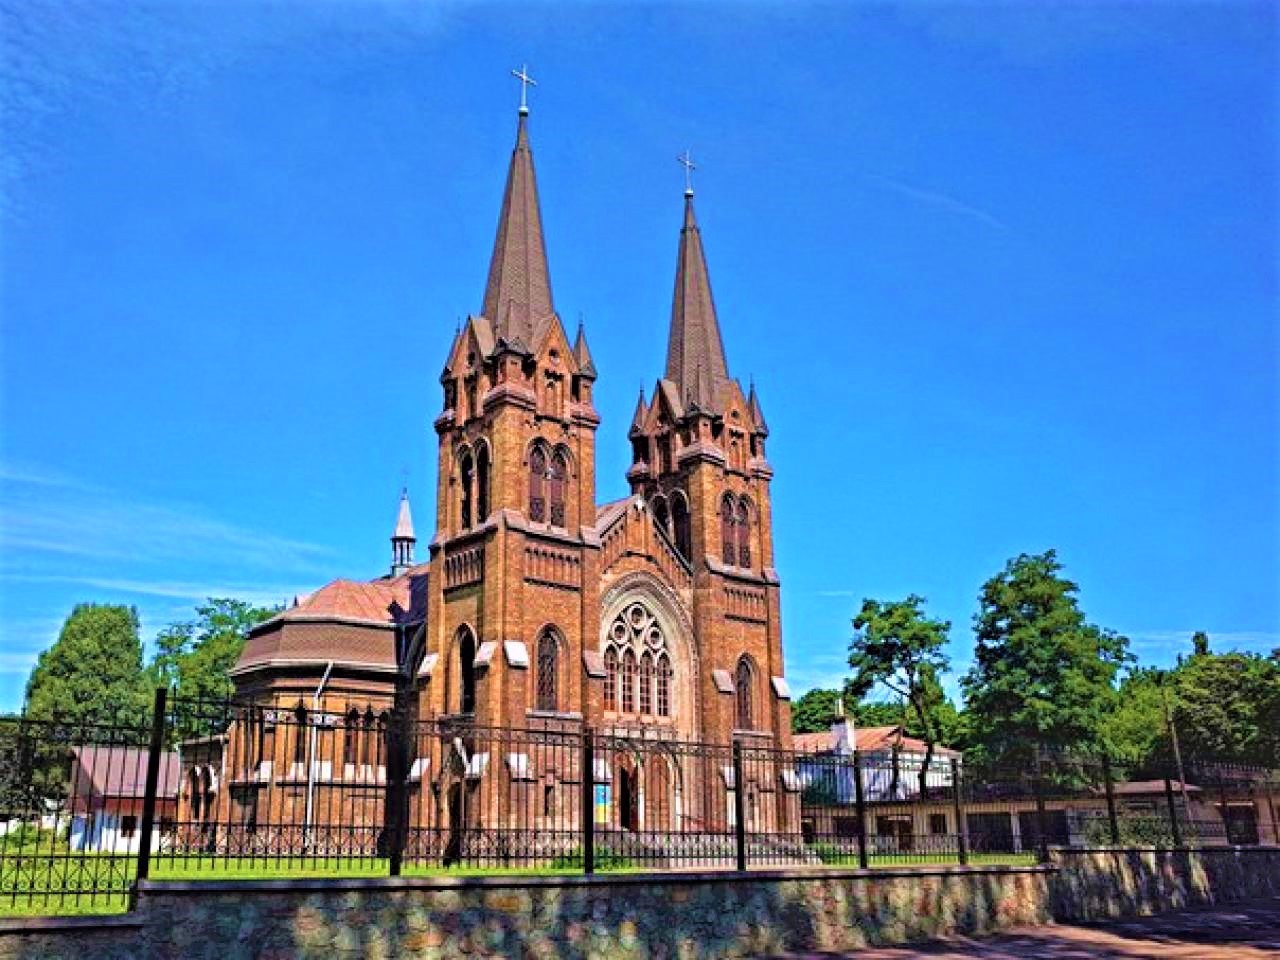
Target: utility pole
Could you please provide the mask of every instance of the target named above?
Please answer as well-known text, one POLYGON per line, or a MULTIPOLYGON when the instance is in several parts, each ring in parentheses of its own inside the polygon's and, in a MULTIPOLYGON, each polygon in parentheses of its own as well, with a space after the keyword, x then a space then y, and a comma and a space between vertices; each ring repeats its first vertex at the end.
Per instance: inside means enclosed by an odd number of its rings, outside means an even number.
POLYGON ((1190 822, 1191 816, 1185 772, 1183 766, 1176 726, 1173 721, 1168 695, 1167 685, 1168 671, 1163 669, 1159 674, 1159 685, 1165 722, 1170 735, 1176 770, 1180 786, 1180 792, 1184 806, 1184 814, 1190 822))

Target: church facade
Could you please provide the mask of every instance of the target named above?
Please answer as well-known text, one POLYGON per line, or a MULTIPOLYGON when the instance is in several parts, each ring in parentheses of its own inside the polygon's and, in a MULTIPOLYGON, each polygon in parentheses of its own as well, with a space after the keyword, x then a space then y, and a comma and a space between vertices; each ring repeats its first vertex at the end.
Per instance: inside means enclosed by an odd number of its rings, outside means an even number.
MULTIPOLYGON (((771 469, 764 453, 768 430, 753 384, 746 392, 729 371, 690 188, 684 195, 665 367, 650 393, 641 392, 630 427, 629 496, 611 503, 596 503, 597 371, 581 323, 571 339, 554 305, 526 109, 521 106, 482 305, 446 344, 435 428, 438 456, 435 534, 421 559, 406 496, 400 502, 389 574, 369 581, 332 581, 254 630, 233 673, 239 698, 272 707, 229 731, 221 764, 229 804, 255 804, 254 784, 309 780, 306 802, 314 805, 315 782, 385 782, 385 765, 346 733, 333 736, 331 749, 306 741, 307 717, 328 716, 342 728, 381 730, 392 710, 412 710, 415 720, 528 730, 595 731, 612 736, 788 749, 791 745, 789 693, 784 676, 778 581, 773 565, 771 469)), ((208 812, 217 808, 207 769, 187 792, 208 812)), ((288 798, 287 792, 263 818, 289 819, 288 798)))

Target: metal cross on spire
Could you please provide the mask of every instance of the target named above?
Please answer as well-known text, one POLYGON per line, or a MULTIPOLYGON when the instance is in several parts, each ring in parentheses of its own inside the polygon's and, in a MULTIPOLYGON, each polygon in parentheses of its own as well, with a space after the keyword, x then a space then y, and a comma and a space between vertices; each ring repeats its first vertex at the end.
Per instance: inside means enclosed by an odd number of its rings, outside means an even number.
POLYGON ((681 164, 685 170, 685 196, 693 196, 692 179, 692 173, 696 166, 692 159, 690 150, 686 149, 682 154, 677 157, 677 162, 681 164))
POLYGON ((526 63, 518 70, 512 69, 511 74, 519 80, 521 84, 521 97, 519 111, 521 115, 527 115, 529 111, 527 101, 527 95, 528 87, 537 85, 537 82, 528 73, 526 63))

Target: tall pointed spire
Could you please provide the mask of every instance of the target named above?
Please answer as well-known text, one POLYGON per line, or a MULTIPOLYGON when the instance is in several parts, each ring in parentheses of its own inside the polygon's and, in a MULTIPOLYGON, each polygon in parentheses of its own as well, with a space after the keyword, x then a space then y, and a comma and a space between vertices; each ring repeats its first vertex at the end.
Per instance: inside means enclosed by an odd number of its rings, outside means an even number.
POLYGON ((666 371, 666 378, 675 384, 679 396, 709 412, 718 410, 717 400, 729 378, 722 339, 715 308, 699 230, 694 213, 692 188, 685 191, 684 221, 681 232, 672 309, 666 371))
POLYGON ((576 338, 573 349, 578 366, 580 375, 594 380, 598 376, 587 342, 583 322, 579 319, 576 338))
POLYGON ((527 106, 522 105, 518 121, 516 142, 510 164, 486 286, 482 311, 492 326, 495 336, 531 349, 554 312, 533 161, 528 134, 527 106))
POLYGON ((401 575, 414 565, 413 553, 416 539, 413 527, 407 488, 403 488, 399 505, 397 518, 392 537, 393 559, 390 573, 393 577, 401 575))

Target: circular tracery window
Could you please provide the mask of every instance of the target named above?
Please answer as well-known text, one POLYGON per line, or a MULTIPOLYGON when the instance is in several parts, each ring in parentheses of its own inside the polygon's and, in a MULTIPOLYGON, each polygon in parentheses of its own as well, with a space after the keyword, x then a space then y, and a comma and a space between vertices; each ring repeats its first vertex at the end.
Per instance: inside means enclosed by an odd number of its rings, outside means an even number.
POLYGON ((621 713, 667 717, 672 715, 672 670, 665 636, 655 616, 642 603, 632 603, 620 613, 609 627, 604 659, 606 668, 605 691, 606 709, 621 713), (624 665, 638 661, 652 663, 652 669, 628 670, 624 665))

